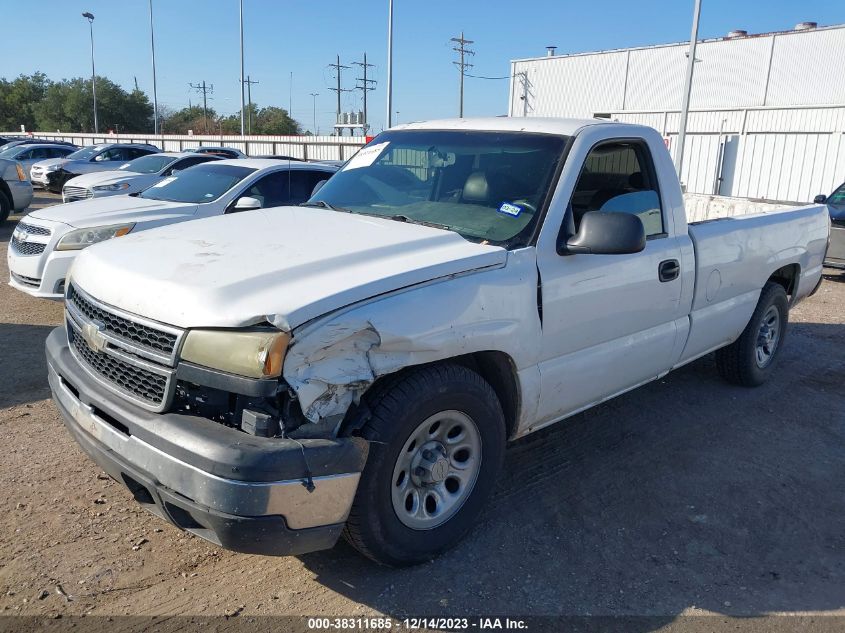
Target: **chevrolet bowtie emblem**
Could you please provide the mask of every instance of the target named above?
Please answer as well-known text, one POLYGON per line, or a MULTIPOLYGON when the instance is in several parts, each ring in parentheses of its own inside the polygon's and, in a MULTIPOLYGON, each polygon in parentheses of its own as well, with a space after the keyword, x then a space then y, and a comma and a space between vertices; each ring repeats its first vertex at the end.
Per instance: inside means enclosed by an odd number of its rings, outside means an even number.
POLYGON ((18 241, 22 242, 26 242, 28 240, 29 234, 27 231, 23 230, 18 233, 18 241))
POLYGON ((103 322, 96 320, 83 325, 81 333, 83 338, 91 349, 97 352, 102 352, 106 345, 106 340, 102 333, 105 327, 103 322))

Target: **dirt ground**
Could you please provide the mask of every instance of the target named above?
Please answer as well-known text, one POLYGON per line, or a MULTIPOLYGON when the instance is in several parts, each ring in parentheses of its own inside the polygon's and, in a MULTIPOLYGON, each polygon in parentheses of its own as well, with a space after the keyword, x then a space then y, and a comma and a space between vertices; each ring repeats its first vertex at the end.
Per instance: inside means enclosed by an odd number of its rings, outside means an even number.
POLYGON ((719 379, 712 358, 704 358, 652 384, 511 445, 496 494, 475 531, 454 550, 429 564, 399 571, 374 566, 342 542, 333 550, 298 557, 272 558, 230 553, 182 532, 138 508, 125 488, 109 479, 81 453, 66 432, 49 397, 43 351, 45 336, 62 320, 62 305, 31 298, 7 286, 6 247, 18 216, 0 225, 0 251, 0 447, 0 615, 132 614, 165 616, 178 614, 441 615, 502 614, 653 615, 671 622, 681 614, 845 613, 845 274, 830 270, 817 294, 792 311, 789 335, 774 379, 759 389, 734 388, 719 379))

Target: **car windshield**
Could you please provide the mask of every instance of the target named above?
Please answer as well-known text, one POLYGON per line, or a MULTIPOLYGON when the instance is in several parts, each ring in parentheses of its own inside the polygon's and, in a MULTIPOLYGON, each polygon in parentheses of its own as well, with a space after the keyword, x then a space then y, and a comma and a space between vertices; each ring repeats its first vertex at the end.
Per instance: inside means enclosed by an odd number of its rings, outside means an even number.
POLYGON ((91 158, 95 154, 99 152, 103 148, 96 146, 88 146, 80 149, 66 156, 67 159, 76 160, 85 160, 91 158))
POLYGON ((206 163, 181 172, 176 175, 167 178, 140 193, 142 198, 175 202, 194 203, 204 203, 213 202, 238 183, 256 170, 252 168, 230 165, 222 165, 206 163))
POLYGON ((827 198, 826 202, 828 205, 832 205, 836 206, 845 205, 845 183, 837 189, 827 198))
POLYGON ((552 135, 508 132, 403 130, 383 133, 358 153, 312 197, 309 203, 333 207, 338 210, 390 218, 399 221, 436 225, 456 232, 470 240, 488 242, 511 248, 526 244, 533 232, 563 153, 568 137, 552 135))
POLYGON ((16 156, 24 150, 25 148, 18 145, 1 150, 0 153, 0 157, 5 158, 12 158, 16 156))
POLYGON ((154 154, 137 158, 120 166, 119 169, 122 170, 145 174, 151 174, 158 173, 177 160, 177 158, 172 156, 158 155, 154 154))

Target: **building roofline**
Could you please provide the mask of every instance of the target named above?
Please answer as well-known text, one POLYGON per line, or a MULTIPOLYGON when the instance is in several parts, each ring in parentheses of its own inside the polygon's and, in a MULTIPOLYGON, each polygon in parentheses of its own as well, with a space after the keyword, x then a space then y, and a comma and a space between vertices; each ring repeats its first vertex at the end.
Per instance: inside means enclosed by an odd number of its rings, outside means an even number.
MULTIPOLYGON (((554 60, 564 58, 580 57, 611 53, 620 53, 643 50, 649 50, 682 46, 689 46, 689 41, 677 42, 642 46, 582 52, 559 54, 552 56, 545 55, 526 58, 511 59, 511 64, 523 62, 554 60)), ((812 29, 800 30, 793 29, 732 37, 725 36, 698 40, 698 44, 702 44, 725 41, 737 41, 767 37, 790 35, 809 34, 814 32, 841 29, 845 29, 845 24, 835 24, 837 25, 818 26, 812 29)))

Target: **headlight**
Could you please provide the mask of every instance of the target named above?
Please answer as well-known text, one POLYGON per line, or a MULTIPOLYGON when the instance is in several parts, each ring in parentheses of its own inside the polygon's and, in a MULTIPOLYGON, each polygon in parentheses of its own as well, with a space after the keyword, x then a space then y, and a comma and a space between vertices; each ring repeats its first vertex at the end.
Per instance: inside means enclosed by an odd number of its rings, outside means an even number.
POLYGON ((122 236, 130 232, 134 226, 134 223, 130 224, 122 224, 88 228, 71 231, 61 238, 56 246, 56 250, 78 250, 99 242, 113 238, 122 236))
POLYGON ((96 186, 93 187, 93 190, 98 191, 117 191, 124 190, 129 188, 129 183, 118 183, 106 185, 96 186))
POLYGON ((56 164, 51 164, 44 167, 43 166, 43 171, 46 172, 50 172, 58 170, 61 166, 62 165, 56 164))
POLYGON ((190 330, 185 339, 181 354, 182 359, 200 365, 222 371, 253 378, 280 377, 287 346, 290 340, 290 334, 276 330, 256 329, 222 330, 190 330))

